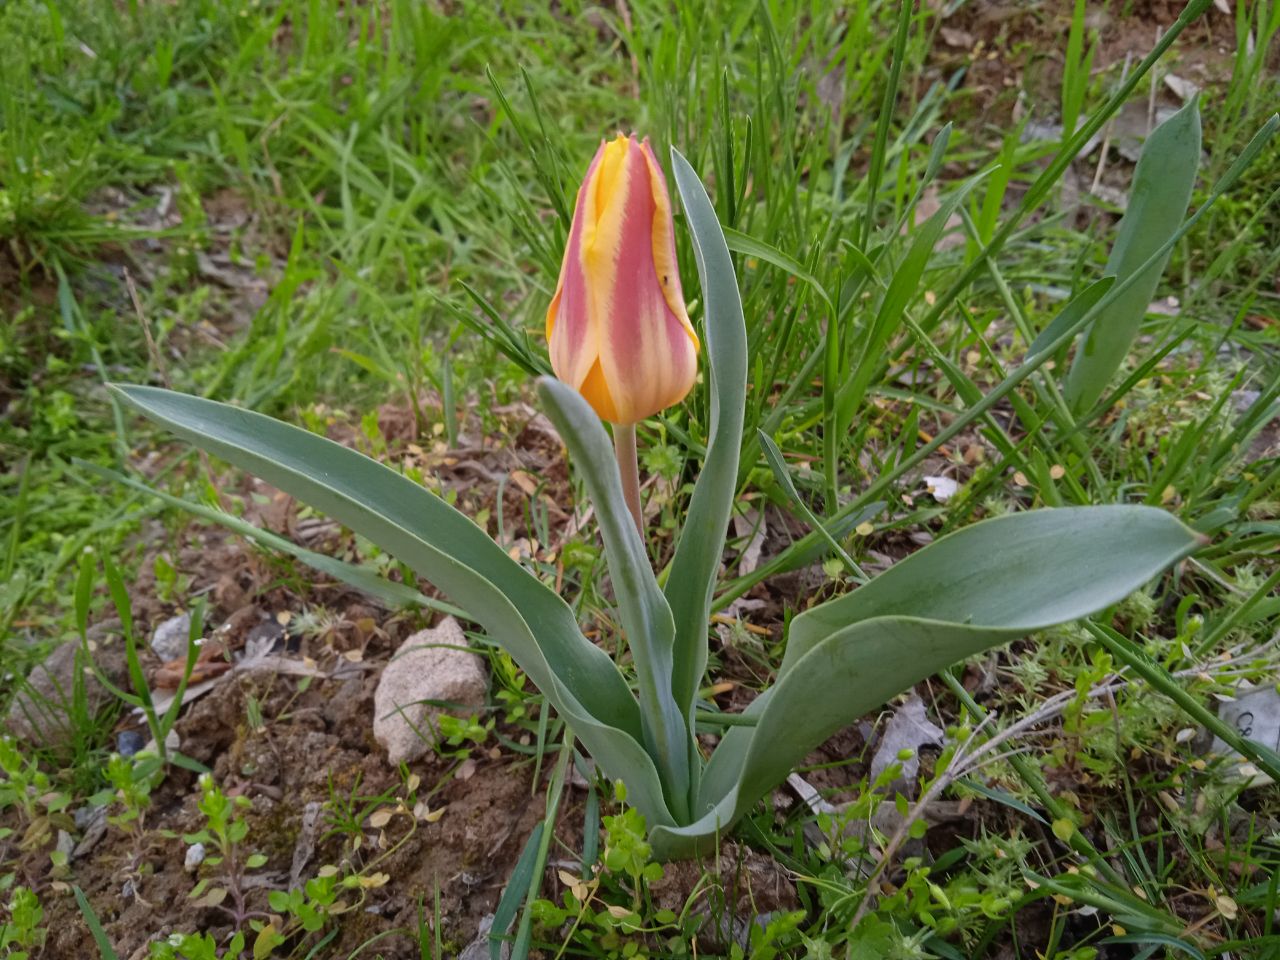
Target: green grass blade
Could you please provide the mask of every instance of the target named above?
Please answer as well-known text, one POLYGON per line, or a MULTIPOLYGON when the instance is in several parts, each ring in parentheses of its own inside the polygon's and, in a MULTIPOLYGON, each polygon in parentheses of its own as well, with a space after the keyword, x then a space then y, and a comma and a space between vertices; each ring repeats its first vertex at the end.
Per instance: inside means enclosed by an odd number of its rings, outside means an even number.
POLYGON ((78 907, 85 922, 98 948, 101 960, 118 960, 117 955, 101 924, 99 919, 82 890, 77 886, 73 886, 72 890, 78 907))
POLYGON ((546 826, 545 821, 539 821, 535 826, 519 857, 495 910, 489 937, 489 953, 491 960, 502 960, 502 946, 509 934, 511 924, 515 919, 522 901, 529 893, 543 833, 546 826))

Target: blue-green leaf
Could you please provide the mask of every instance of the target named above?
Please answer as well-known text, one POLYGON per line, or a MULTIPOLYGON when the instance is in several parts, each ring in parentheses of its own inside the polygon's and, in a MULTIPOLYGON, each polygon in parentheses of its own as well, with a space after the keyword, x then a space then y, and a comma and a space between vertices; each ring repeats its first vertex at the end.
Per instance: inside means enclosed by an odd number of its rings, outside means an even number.
POLYGON ((246 470, 337 519, 403 561, 467 609, 497 643, 503 646, 572 726, 582 742, 611 777, 626 777, 636 806, 653 823, 671 822, 655 766, 643 746, 639 710, 635 699, 610 657, 583 637, 572 611, 556 594, 508 556, 476 524, 418 484, 363 455, 308 432, 259 414, 196 397, 150 387, 112 386, 113 391, 133 407, 195 445, 246 470))
POLYGON ((619 470, 608 437, 597 414, 578 392, 553 378, 541 378, 537 389, 548 413, 568 447, 574 463, 586 483, 598 519, 623 626, 637 670, 642 727, 646 746, 659 767, 670 809, 678 822, 687 819, 690 751, 688 728, 683 714, 672 695, 671 684, 675 626, 672 613, 653 574, 645 548, 624 498, 619 470))
MULTIPOLYGON (((1131 276, 1177 232, 1185 216, 1196 179, 1201 149, 1201 126, 1196 98, 1152 132, 1143 146, 1125 211, 1104 273, 1116 276, 1121 284, 1131 276)), ((1168 253, 1144 271, 1136 282, 1109 302, 1086 329, 1066 379, 1065 396, 1074 410, 1085 411, 1098 401, 1130 350, 1168 260, 1168 253)))
MULTIPOLYGON (((710 609, 736 490, 743 429, 747 371, 747 340, 741 300, 726 241, 705 189, 687 160, 673 148, 671 153, 674 175, 692 237, 704 304, 706 352, 710 390, 710 433, 707 450, 679 538, 664 590, 675 620, 673 691, 676 702, 684 712, 691 736, 694 729, 695 700, 706 666, 710 609)), ((691 747, 691 772, 696 773, 696 755, 691 747)))

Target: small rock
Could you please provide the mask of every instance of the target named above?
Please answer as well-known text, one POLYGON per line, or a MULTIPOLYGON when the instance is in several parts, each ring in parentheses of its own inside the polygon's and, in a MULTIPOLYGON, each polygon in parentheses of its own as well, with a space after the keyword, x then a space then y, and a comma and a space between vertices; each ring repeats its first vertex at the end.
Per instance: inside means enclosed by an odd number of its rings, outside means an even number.
POLYGON ((193 844, 187 849, 184 861, 184 869, 189 872, 193 871, 204 861, 206 854, 206 849, 203 843, 198 842, 193 844))
MULTIPOLYGON (((182 743, 181 738, 176 729, 171 728, 166 734, 164 739, 166 751, 172 753, 179 751, 182 743)), ((154 754, 158 753, 157 743, 153 737, 148 739, 143 749, 154 754)))
MULTIPOLYGON (((21 684, 12 702, 5 722, 8 730, 17 738, 41 747, 55 748, 68 742, 72 727, 69 715, 78 711, 75 693, 77 661, 81 659, 85 707, 90 715, 96 714, 111 698, 111 694, 104 688, 81 655, 81 644, 76 641, 69 641, 54 649, 43 662, 35 667, 21 684)), ((128 689, 129 681, 122 642, 116 637, 98 643, 94 656, 97 665, 110 682, 128 689)))
POLYGON ((1261 395, 1260 391, 1249 389, 1239 389, 1232 392, 1231 398, 1236 411, 1241 412, 1245 412, 1257 402, 1261 395))
POLYGON ((138 731, 127 730, 119 733, 116 740, 116 752, 123 757, 132 757, 144 748, 146 741, 145 737, 138 731))
POLYGON ((191 622, 190 612, 186 612, 167 619, 156 627, 151 640, 151 648, 162 661, 171 661, 186 658, 191 622))
POLYGON ((466 650, 466 639, 458 622, 449 616, 435 628, 415 633, 405 640, 380 677, 374 696, 373 734, 387 751, 389 761, 393 764, 414 760, 429 751, 435 718, 446 712, 423 701, 442 701, 458 705, 459 710, 478 709, 484 705, 487 680, 481 657, 466 650))
POLYGON ((98 807, 85 805, 75 811, 74 818, 77 829, 82 832, 82 838, 71 853, 72 860, 78 859, 90 853, 102 839, 106 832, 107 826, 107 810, 106 806, 98 807))

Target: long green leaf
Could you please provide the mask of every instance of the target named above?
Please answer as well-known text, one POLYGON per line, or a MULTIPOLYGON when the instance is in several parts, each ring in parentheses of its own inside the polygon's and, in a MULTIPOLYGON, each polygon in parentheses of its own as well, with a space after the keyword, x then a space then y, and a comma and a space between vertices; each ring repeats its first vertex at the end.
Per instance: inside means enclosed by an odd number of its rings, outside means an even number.
POLYGON ((814 274, 793 258, 774 247, 754 237, 728 227, 722 227, 724 238, 729 250, 756 258, 777 267, 809 285, 826 306, 829 312, 834 313, 835 307, 821 282, 814 274))
POLYGON ((558 596, 515 562, 469 519, 419 485, 363 455, 301 429, 255 413, 211 401, 150 387, 112 386, 114 392, 136 409, 190 442, 254 474, 339 520, 403 561, 456 600, 503 646, 574 728, 580 739, 611 777, 626 777, 637 807, 655 823, 671 822, 654 764, 643 747, 638 705, 612 660, 583 636, 571 610, 558 596))
POLYGON ((679 823, 688 819, 690 742, 685 718, 672 695, 671 684, 675 626, 671 611, 653 574, 644 544, 625 502, 619 471, 608 437, 598 416, 578 392, 553 378, 541 378, 537 388, 547 412, 568 447, 576 467, 585 480, 598 519, 623 626, 636 665, 645 744, 658 765, 670 809, 679 823))
POLYGON ((73 885, 72 889, 74 897, 84 920, 98 948, 101 960, 118 960, 118 957, 97 915, 80 887, 73 885))
POLYGON ((1048 625, 1072 620, 1104 607, 1138 589, 1167 564, 1183 556, 1201 542, 1199 536, 1166 511, 1134 504, 1033 510, 990 519, 958 530, 904 559, 861 588, 812 609, 793 619, 780 672, 781 677, 816 644, 852 623, 880 616, 909 616, 953 623, 994 625, 1027 633, 1048 625))
MULTIPOLYGON (((683 709, 691 736, 695 728, 695 700, 706 666, 709 622, 713 592, 722 556, 736 487, 744 419, 747 372, 747 336, 741 301, 727 245, 705 189, 685 157, 672 148, 673 172, 691 234, 704 302, 706 352, 710 390, 710 432, 707 451, 679 538, 664 591, 676 623, 672 686, 676 703, 683 709)), ((690 770, 696 776, 699 759, 691 755, 690 770)))
MULTIPOLYGON (((1178 230, 1184 219, 1196 179, 1201 147, 1201 122, 1196 98, 1148 136, 1135 172, 1126 210, 1104 272, 1124 283, 1178 230)), ((1141 273, 1140 280, 1112 300, 1085 331, 1066 380, 1065 396, 1077 413, 1091 408, 1101 396, 1131 348, 1168 260, 1168 254, 1141 273)))
POLYGON ((963 529, 918 552, 867 585, 798 617, 792 624, 779 681, 745 712, 758 720, 756 727, 737 727, 726 734, 706 770, 693 826, 655 828, 652 839, 660 856, 685 856, 700 850, 782 780, 805 755, 841 727, 950 663, 1045 627, 1082 617, 1111 605, 1191 551, 1201 540, 1171 515, 1149 507, 1117 506, 1036 511, 986 521, 963 529))

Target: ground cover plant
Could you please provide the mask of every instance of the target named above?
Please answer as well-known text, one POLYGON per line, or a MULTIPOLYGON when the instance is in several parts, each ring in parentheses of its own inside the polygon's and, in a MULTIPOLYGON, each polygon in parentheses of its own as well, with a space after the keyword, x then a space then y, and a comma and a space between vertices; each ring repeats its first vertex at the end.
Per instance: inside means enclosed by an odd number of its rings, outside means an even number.
MULTIPOLYGON (((0 300, 3 304, 3 647, 9 731, 0 786, 0 942, 11 955, 196 956, 696 955, 823 956, 1264 956, 1275 947, 1276 765, 1265 699, 1276 686, 1277 273, 1275 4, 1029 4, 998 13, 981 5, 726 3, 535 9, 519 5, 185 4, 170 8, 12 3, 1 13, 15 60, 0 98, 0 300), (677 275, 699 350, 697 379, 635 426, 639 508, 594 412, 543 376, 566 371, 544 337, 588 157, 619 130, 647 133, 669 183, 677 275), (451 507, 475 520, 473 549, 558 616, 579 655, 600 665, 599 690, 506 645, 494 596, 438 595, 416 559, 319 501, 350 529, 240 472, 226 442, 208 460, 150 430, 106 383, 152 384, 128 395, 153 413, 234 408, 268 460, 288 442, 320 446, 398 492, 410 527, 455 551, 451 507), (417 729, 420 754, 398 764, 374 738, 376 687, 396 671, 406 638, 450 615, 485 659, 488 692, 417 729), (839 627, 868 634, 877 685, 858 659, 804 673, 804 649, 839 627), (614 690, 637 716, 614 756, 573 705, 614 690), (637 622, 670 606, 678 672, 637 622), (918 657, 922 613, 957 645, 918 657), (684 749, 659 750, 664 723, 684 749)), ((209 419, 190 439, 221 443, 209 419)))

